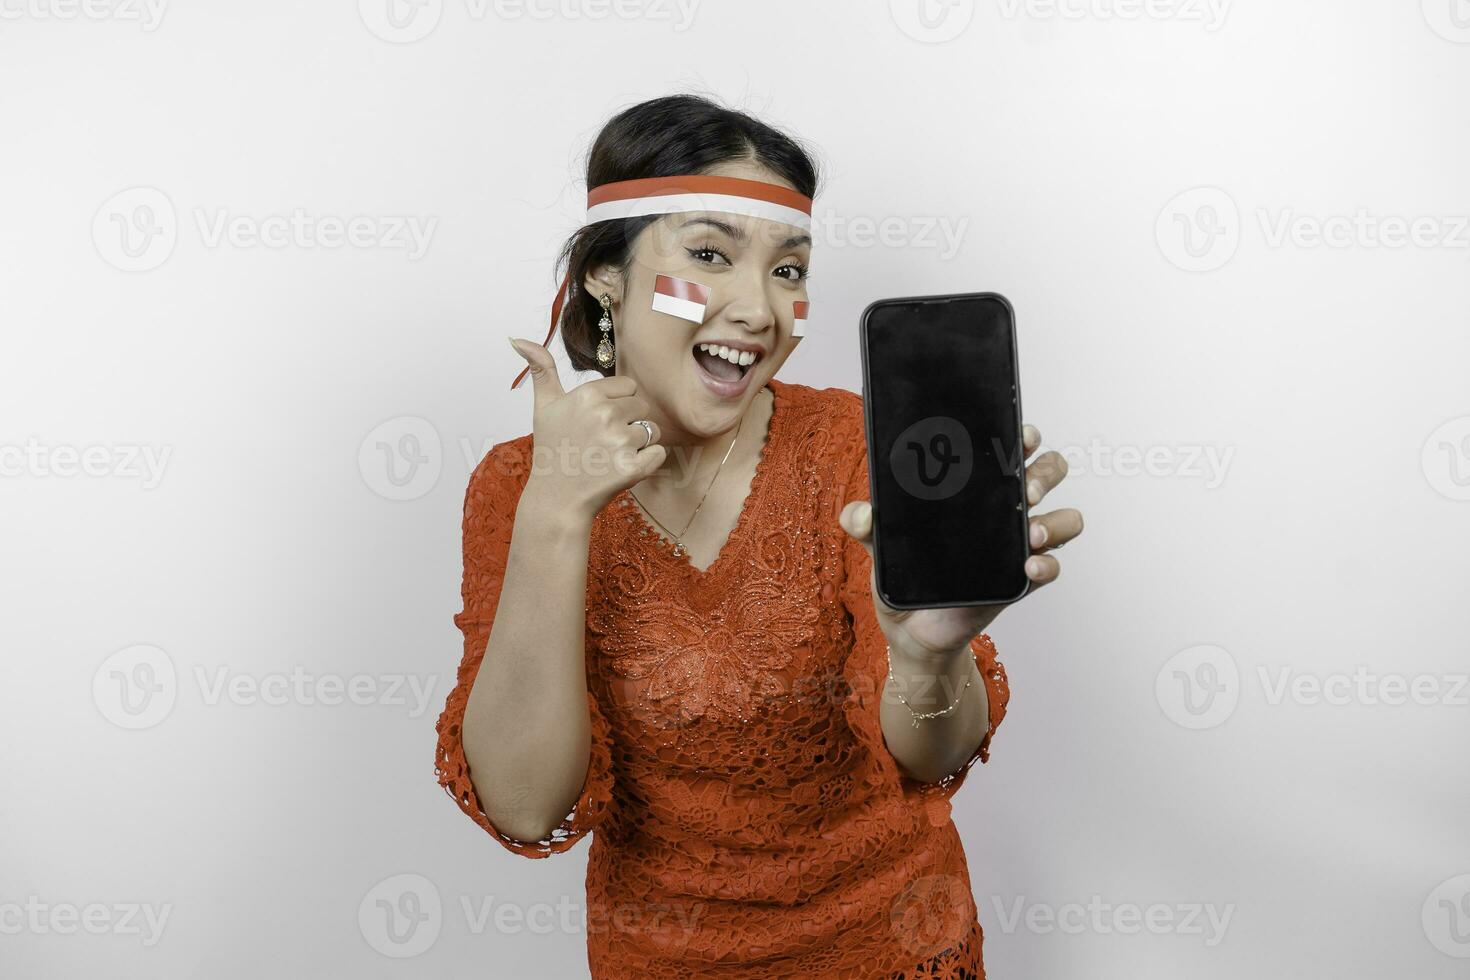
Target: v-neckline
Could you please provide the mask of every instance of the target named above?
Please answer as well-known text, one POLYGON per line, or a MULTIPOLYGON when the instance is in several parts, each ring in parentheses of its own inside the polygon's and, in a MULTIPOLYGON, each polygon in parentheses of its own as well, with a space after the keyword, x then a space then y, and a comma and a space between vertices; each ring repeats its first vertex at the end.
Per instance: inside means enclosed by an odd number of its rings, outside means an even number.
POLYGON ((626 488, 618 493, 619 509, 627 508, 636 527, 632 531, 639 539, 648 540, 664 554, 678 562, 681 569, 696 579, 704 579, 716 572, 733 554, 743 541, 758 500, 762 495, 773 453, 784 419, 784 384, 773 378, 766 383, 772 395, 772 413, 768 420, 766 438, 761 450, 751 482, 735 526, 730 530, 711 564, 702 570, 693 564, 687 549, 680 555, 674 555, 675 542, 665 538, 662 532, 645 518, 631 492, 631 488, 626 488))

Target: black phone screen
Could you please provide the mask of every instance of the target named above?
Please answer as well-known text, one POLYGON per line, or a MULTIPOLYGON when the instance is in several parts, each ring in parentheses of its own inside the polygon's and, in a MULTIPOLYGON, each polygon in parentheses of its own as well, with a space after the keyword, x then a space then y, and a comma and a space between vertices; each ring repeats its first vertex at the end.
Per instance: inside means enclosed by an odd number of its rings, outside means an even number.
POLYGON ((980 293, 881 300, 864 310, 861 328, 870 489, 874 512, 876 578, 880 596, 895 609, 1011 602, 1024 594, 1029 583, 1023 569, 1029 550, 1014 320, 1009 302, 997 294, 980 293))

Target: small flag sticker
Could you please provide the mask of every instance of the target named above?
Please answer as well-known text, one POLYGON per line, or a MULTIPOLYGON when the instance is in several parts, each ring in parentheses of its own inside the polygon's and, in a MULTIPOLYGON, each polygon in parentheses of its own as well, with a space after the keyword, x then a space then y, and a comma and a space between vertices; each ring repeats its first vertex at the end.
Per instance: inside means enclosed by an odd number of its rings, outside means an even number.
POLYGON ((809 306, 809 301, 794 301, 794 320, 792 337, 803 337, 806 326, 809 306))
POLYGON ((700 324, 704 322, 706 308, 710 298, 711 289, 701 284, 666 275, 657 275, 655 282, 651 308, 655 311, 678 317, 700 324))

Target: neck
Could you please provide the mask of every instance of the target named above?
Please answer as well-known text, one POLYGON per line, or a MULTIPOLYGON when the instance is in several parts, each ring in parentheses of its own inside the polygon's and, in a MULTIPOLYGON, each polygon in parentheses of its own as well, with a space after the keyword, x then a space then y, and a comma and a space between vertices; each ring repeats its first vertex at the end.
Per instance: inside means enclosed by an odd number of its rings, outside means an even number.
MULTIPOLYGON (((681 432, 672 436, 666 435, 660 440, 669 450, 664 463, 645 483, 657 488, 652 495, 686 496, 702 494, 723 462, 723 470, 737 469, 760 452, 773 406, 774 393, 768 387, 757 393, 741 418, 727 430, 705 437, 681 432)), ((647 491, 640 489, 640 496, 647 491)))

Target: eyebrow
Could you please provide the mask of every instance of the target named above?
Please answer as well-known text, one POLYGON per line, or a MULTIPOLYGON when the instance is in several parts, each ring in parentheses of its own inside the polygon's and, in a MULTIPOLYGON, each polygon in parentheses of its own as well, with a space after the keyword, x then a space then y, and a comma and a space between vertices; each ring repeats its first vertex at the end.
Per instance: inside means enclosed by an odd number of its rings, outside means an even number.
MULTIPOLYGON (((696 217, 690 219, 682 224, 681 228, 697 224, 705 224, 713 227, 723 232, 742 244, 746 244, 748 237, 742 229, 731 223, 719 219, 706 217, 696 217)), ((782 249, 796 247, 802 245, 811 245, 811 236, 804 234, 788 237, 777 245, 782 249)))

